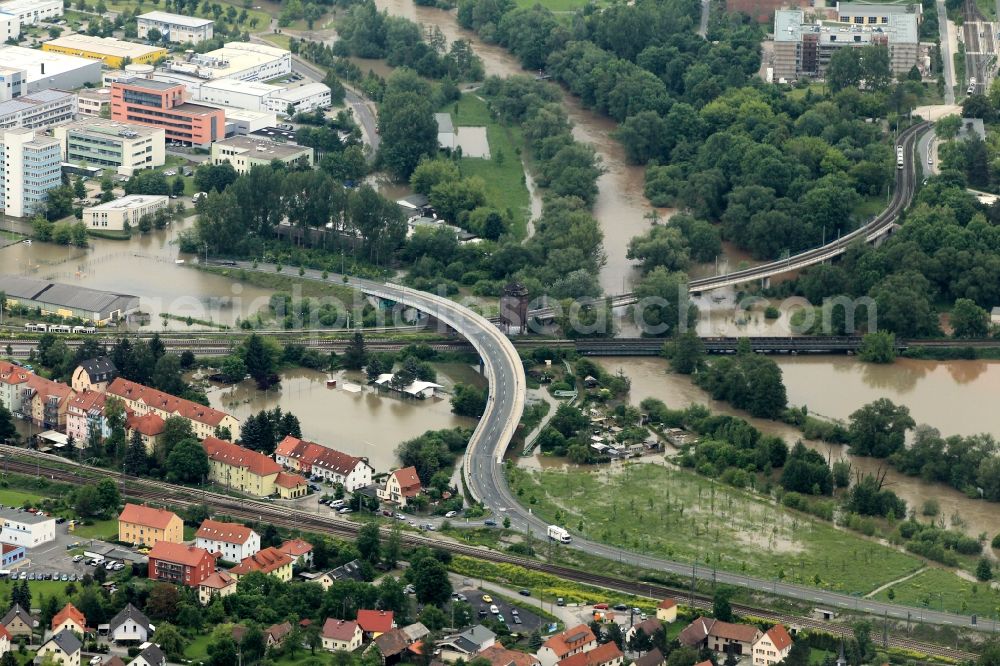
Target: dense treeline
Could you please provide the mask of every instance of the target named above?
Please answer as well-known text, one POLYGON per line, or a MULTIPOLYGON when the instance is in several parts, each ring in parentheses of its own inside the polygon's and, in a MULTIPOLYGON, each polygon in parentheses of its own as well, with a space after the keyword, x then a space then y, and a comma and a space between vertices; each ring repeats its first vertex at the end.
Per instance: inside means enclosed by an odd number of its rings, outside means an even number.
POLYGON ((715 359, 708 366, 706 370, 696 375, 696 382, 717 400, 725 400, 738 409, 745 409, 753 416, 773 419, 780 418, 787 406, 787 393, 783 383, 781 370, 773 360, 765 356, 751 353, 748 346, 734 356, 715 359))
MULTIPOLYGON (((901 228, 878 248, 860 244, 849 249, 838 263, 812 266, 794 283, 773 293, 787 293, 789 289, 818 305, 829 295, 868 296, 875 300, 877 328, 894 332, 899 337, 935 336, 940 334, 935 304, 968 299, 979 308, 970 314, 962 330, 985 335, 987 327, 986 310, 1000 301, 1000 211, 1000 206, 983 206, 965 190, 966 181, 960 173, 949 171, 929 180, 920 191, 901 228)), ((867 322, 867 309, 862 306, 855 312, 855 321, 867 322)))

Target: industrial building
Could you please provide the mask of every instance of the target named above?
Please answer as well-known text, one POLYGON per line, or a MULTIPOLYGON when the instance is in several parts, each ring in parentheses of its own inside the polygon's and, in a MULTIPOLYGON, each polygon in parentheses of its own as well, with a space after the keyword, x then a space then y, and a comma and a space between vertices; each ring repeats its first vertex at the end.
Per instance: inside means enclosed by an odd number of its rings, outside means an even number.
POLYGON ((46 515, 42 512, 32 513, 18 509, 0 509, 0 520, 2 520, 2 530, 0 530, 0 541, 28 548, 32 548, 55 540, 55 517, 46 515))
POLYGON ((0 45, 0 84, 4 84, 0 90, 0 101, 51 88, 70 90, 83 87, 88 83, 92 84, 101 81, 101 62, 59 53, 8 45, 0 45), (11 83, 11 91, 8 96, 6 83, 11 83))
POLYGON ((47 21, 62 16, 64 6, 62 0, 6 0, 0 2, 0 11, 18 16, 21 25, 33 25, 41 21, 47 21))
POLYGON ((274 127, 277 122, 276 114, 272 112, 260 112, 224 107, 226 129, 225 136, 227 137, 247 135, 269 127, 274 127))
POLYGON ((130 63, 141 64, 153 63, 167 55, 167 49, 124 41, 111 37, 99 37, 76 33, 43 43, 42 49, 46 51, 78 56, 103 61, 108 67, 121 68, 130 63))
POLYGON ((88 116, 100 117, 106 112, 110 115, 110 103, 111 99, 110 88, 97 88, 95 89, 81 89, 77 94, 78 100, 77 111, 79 115, 88 116))
POLYGON ((43 206, 47 193, 61 184, 61 153, 58 140, 40 135, 36 135, 36 131, 28 128, 15 128, 3 131, 0 137, 0 198, 6 215, 21 217, 30 215, 43 206))
POLYGON ((139 297, 131 295, 114 293, 71 285, 10 275, 0 274, 0 289, 6 296, 8 304, 40 309, 43 315, 54 315, 66 318, 75 317, 101 325, 107 324, 122 319, 139 309, 139 297))
POLYGON ((21 22, 18 15, 10 13, 0 10, 0 40, 5 41, 12 40, 16 41, 19 39, 21 32, 20 28, 21 22))
POLYGON ((77 111, 77 98, 76 94, 60 90, 41 90, 29 95, 6 101, 0 103, 0 129, 21 127, 30 129, 43 128, 72 121, 77 111))
POLYGON ((894 75, 906 74, 917 63, 919 44, 916 14, 910 13, 891 13, 886 15, 887 22, 870 25, 847 24, 836 22, 806 21, 804 12, 800 10, 777 10, 775 14, 773 65, 774 81, 790 81, 805 77, 823 77, 831 56, 840 48, 857 48, 871 45, 882 46, 888 48, 891 70, 894 75))
POLYGON ((165 132, 163 128, 134 124, 130 124, 102 118, 88 118, 54 128, 53 135, 60 143, 64 162, 116 169, 119 174, 129 176, 138 170, 162 166, 165 161, 165 132))
POLYGON ((184 85, 168 83, 137 77, 116 81, 112 86, 111 118, 115 120, 164 128, 166 140, 199 147, 207 147, 225 135, 225 114, 221 109, 187 102, 184 85))
POLYGON ((205 80, 225 78, 243 81, 266 81, 291 73, 291 53, 285 49, 249 42, 227 42, 222 48, 202 54, 192 54, 188 58, 171 61, 164 67, 167 71, 190 75, 205 80))
POLYGON ((889 25, 889 16, 899 14, 913 14, 919 22, 922 17, 922 7, 919 3, 915 4, 872 4, 849 2, 838 2, 836 8, 837 19, 840 23, 856 25, 889 25))
POLYGON ((126 223, 132 228, 136 227, 142 217, 153 214, 169 205, 170 200, 168 196, 162 195, 128 195, 118 199, 91 207, 83 209, 83 221, 88 229, 95 229, 113 231, 123 231, 126 223))
POLYGON ((165 41, 177 43, 190 43, 195 44, 213 38, 213 20, 158 11, 153 11, 137 16, 137 34, 139 39, 148 39, 149 29, 158 29, 165 41))
POLYGON ((311 168, 313 161, 313 149, 309 147, 287 144, 241 136, 238 136, 214 143, 211 150, 211 162, 216 165, 226 162, 230 163, 239 174, 248 173, 253 166, 270 164, 273 160, 278 160, 286 164, 291 164, 304 159, 311 168))
POLYGON ((286 116, 290 105, 294 108, 293 113, 307 112, 330 107, 331 95, 329 87, 321 83, 311 83, 294 87, 287 87, 272 85, 256 81, 243 81, 223 78, 204 82, 199 87, 197 97, 199 101, 253 111, 267 111, 286 116))

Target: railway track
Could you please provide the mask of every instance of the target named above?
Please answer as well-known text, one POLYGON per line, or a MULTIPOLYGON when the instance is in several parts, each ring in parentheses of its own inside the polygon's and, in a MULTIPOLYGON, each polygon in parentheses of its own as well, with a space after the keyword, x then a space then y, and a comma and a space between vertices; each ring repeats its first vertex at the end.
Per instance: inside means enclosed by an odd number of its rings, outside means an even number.
MULTIPOLYGON (((276 526, 354 540, 361 526, 348 520, 322 516, 283 504, 229 496, 218 492, 202 491, 158 481, 128 476, 118 472, 78 464, 60 457, 0 444, 4 462, 4 470, 27 475, 41 474, 50 479, 77 485, 93 482, 96 476, 118 479, 126 496, 182 508, 205 504, 215 511, 238 519, 271 523, 276 526)), ((631 581, 561 565, 542 562, 488 549, 404 532, 401 539, 406 545, 416 547, 426 546, 496 563, 511 564, 576 582, 657 600, 669 597, 686 600, 687 604, 700 610, 711 610, 713 600, 707 596, 653 582, 631 581)), ((747 605, 733 605, 736 613, 752 616, 802 629, 814 629, 845 637, 853 636, 853 629, 849 626, 789 614, 779 613, 747 605)), ((890 634, 885 646, 921 652, 929 656, 960 660, 975 660, 976 654, 963 649, 954 649, 890 634)))

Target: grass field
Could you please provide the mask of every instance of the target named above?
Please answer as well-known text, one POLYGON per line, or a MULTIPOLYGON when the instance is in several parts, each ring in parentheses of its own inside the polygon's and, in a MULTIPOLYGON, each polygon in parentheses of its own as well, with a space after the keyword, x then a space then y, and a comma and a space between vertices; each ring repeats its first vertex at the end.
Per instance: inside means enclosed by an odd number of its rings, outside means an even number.
POLYGON ((881 196, 870 196, 862 199, 853 209, 852 212, 856 220, 860 223, 864 223, 870 218, 882 212, 886 206, 885 198, 881 196))
POLYGON ((92 524, 76 526, 73 532, 74 536, 84 539, 117 539, 118 533, 118 525, 116 519, 108 519, 110 520, 97 521, 92 524))
POLYGON ((451 114, 454 123, 457 127, 472 126, 485 126, 492 159, 462 158, 460 164, 461 171, 464 176, 479 176, 486 182, 487 204, 503 211, 510 210, 512 214, 513 232, 517 237, 524 237, 530 210, 529 194, 524 179, 522 163, 517 150, 524 145, 519 129, 504 127, 491 117, 485 102, 474 94, 465 94, 459 101, 443 109, 451 114))
POLYGON ((41 495, 31 493, 19 490, 14 490, 5 488, 0 490, 0 504, 7 506, 21 507, 27 504, 37 503, 42 499, 41 495))
POLYGON ((916 570, 922 565, 917 558, 835 528, 830 524, 783 508, 749 493, 718 484, 693 474, 653 464, 627 464, 622 467, 542 471, 514 470, 512 484, 521 499, 542 517, 596 541, 683 561, 697 561, 731 571, 845 592, 865 593, 916 570))
MULTIPOLYGON (((989 583, 974 583, 963 579, 948 570, 940 568, 931 568, 914 577, 892 586, 894 597, 891 602, 917 608, 929 608, 963 614, 975 613, 984 618, 996 618, 1000 612, 1000 592, 990 588, 989 583)), ((879 592, 874 598, 883 601, 889 601, 888 589, 879 592)))
MULTIPOLYGON (((574 12, 585 7, 589 4, 591 4, 591 0, 516 0, 516 6, 524 8, 531 8, 537 3, 553 12, 574 12)), ((599 6, 607 3, 599 2, 592 3, 599 6)))
MULTIPOLYGON (((68 599, 65 590, 66 586, 70 584, 59 581, 27 581, 32 594, 32 605, 38 608, 41 597, 47 598, 55 596, 60 606, 64 605, 68 599)), ((13 582, 7 579, 3 579, 0 583, 0 600, 5 608, 9 607, 13 582)), ((76 582, 75 587, 79 589, 80 584, 76 582)))
POLYGON ((278 47, 288 50, 290 47, 290 37, 285 34, 272 34, 263 35, 262 38, 278 47))
MULTIPOLYGON (((105 0, 105 4, 110 11, 120 11, 128 9, 138 8, 140 13, 163 9, 160 2, 151 0, 139 2, 138 0, 105 0)), ((270 15, 261 10, 247 9, 248 16, 246 22, 238 27, 242 30, 250 31, 267 29, 271 19, 270 15), (253 27, 249 26, 253 18, 257 18, 257 24, 253 27)), ((243 2, 230 2, 226 0, 215 0, 212 4, 218 3, 223 9, 222 17, 228 28, 225 10, 230 6, 234 7, 239 13, 244 10, 243 2)), ((199 10, 196 15, 199 18, 207 18, 216 19, 210 11, 207 15, 199 10)), ((94 4, 94 0, 88 0, 87 4, 92 8, 94 4)))
POLYGON ((208 659, 207 647, 211 640, 210 634, 205 634, 191 640, 184 651, 185 656, 192 661, 203 661, 208 659))

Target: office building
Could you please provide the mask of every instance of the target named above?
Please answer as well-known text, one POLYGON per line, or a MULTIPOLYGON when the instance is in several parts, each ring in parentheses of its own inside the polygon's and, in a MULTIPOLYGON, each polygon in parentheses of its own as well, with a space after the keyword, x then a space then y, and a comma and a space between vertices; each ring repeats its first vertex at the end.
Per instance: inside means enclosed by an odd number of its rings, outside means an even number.
POLYGON ((41 48, 45 51, 73 55, 103 61, 108 67, 119 68, 131 63, 142 64, 153 63, 167 55, 167 49, 124 41, 111 37, 99 37, 76 33, 45 42, 41 48))
POLYGON ((225 114, 221 109, 186 102, 185 86, 135 77, 127 80, 116 81, 112 86, 111 116, 113 120, 163 127, 166 140, 179 142, 184 145, 207 147, 224 136, 225 128, 225 114))
POLYGON ((3 524, 0 534, 0 541, 25 547, 32 548, 55 540, 55 517, 45 516, 42 512, 32 513, 13 509, 0 509, 0 518, 3 524))
POLYGON ((98 83, 101 79, 101 62, 59 53, 8 45, 0 45, 0 81, 5 82, 3 94, 0 94, 0 100, 16 98, 22 94, 30 94, 44 89, 55 88, 70 90, 83 87, 87 84, 98 83), (6 82, 11 82, 11 94, 6 97, 7 89, 6 82), (20 80, 20 92, 15 91, 15 80, 20 80))
POLYGON ((0 41, 14 40, 18 40, 21 32, 20 28, 21 24, 20 17, 15 14, 0 10, 0 41))
POLYGON ((245 81, 222 78, 204 82, 199 86, 197 97, 202 102, 252 111, 263 111, 286 115, 290 106, 294 109, 292 113, 309 112, 317 109, 328 108, 331 103, 331 95, 329 87, 321 83, 311 83, 295 87, 285 87, 263 83, 258 81, 245 81))
POLYGON ((823 77, 832 55, 840 48, 858 48, 871 45, 883 46, 888 49, 892 74, 899 75, 908 73, 917 62, 919 43, 916 15, 911 13, 892 13, 885 15, 887 22, 882 24, 880 15, 874 15, 880 23, 871 25, 847 24, 836 22, 807 22, 803 10, 777 10, 775 14, 774 48, 773 57, 774 79, 778 81, 789 81, 804 77, 823 77))
POLYGON ((110 88, 97 88, 95 89, 83 89, 77 92, 78 101, 77 110, 78 115, 83 116, 101 117, 103 115, 110 116, 110 88))
POLYGON ((126 123, 100 118, 88 118, 54 128, 52 135, 60 141, 63 159, 67 163, 116 169, 119 174, 131 175, 137 170, 163 166, 165 159, 165 132, 163 128, 126 123))
POLYGON ((177 43, 190 43, 195 44, 212 38, 214 21, 207 19, 158 11, 153 11, 137 16, 138 39, 148 39, 149 30, 158 29, 165 41, 177 43))
POLYGON ((61 184, 61 153, 58 140, 36 134, 35 130, 27 128, 16 128, 3 131, 0 141, 0 194, 5 214, 16 217, 30 216, 43 207, 47 193, 61 184))
POLYGON ((311 167, 313 163, 313 148, 291 144, 284 144, 243 136, 237 136, 212 144, 211 151, 211 162, 217 165, 228 161, 239 174, 248 173, 253 166, 270 164, 273 160, 278 160, 286 164, 291 164, 303 160, 311 167))
POLYGON ((245 81, 267 81, 291 73, 291 53, 285 49, 249 42, 228 42, 222 48, 202 54, 194 54, 188 59, 174 60, 166 65, 166 70, 195 76, 204 80, 223 78, 245 81))
POLYGON ((240 135, 247 135, 277 125, 277 117, 273 112, 253 111, 228 107, 220 107, 224 111, 226 119, 226 126, 225 137, 230 137, 240 135))
POLYGON ((46 21, 63 16, 63 0, 5 0, 0 3, 0 11, 15 15, 19 18, 20 25, 33 25, 41 21, 46 21))
POLYGON ((77 111, 77 96, 73 93, 57 90, 42 90, 35 93, 0 103, 0 129, 19 128, 38 129, 72 121, 77 111))
POLYGON ((144 216, 153 214, 160 210, 168 207, 170 200, 168 196, 162 195, 128 195, 111 201, 91 207, 83 209, 83 221, 88 229, 94 229, 116 231, 123 231, 127 222, 130 228, 135 228, 144 216))

